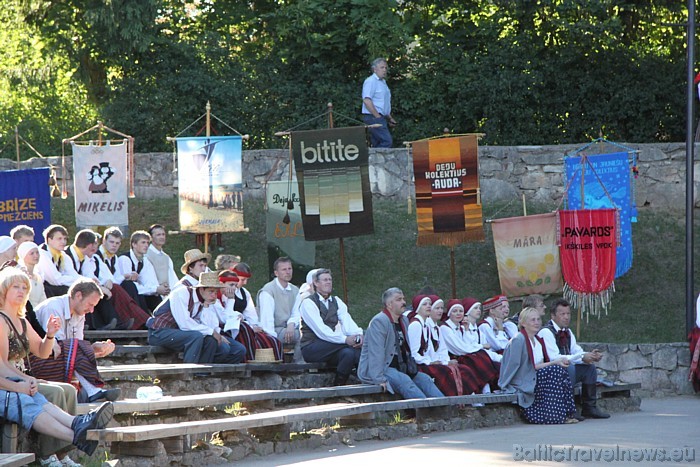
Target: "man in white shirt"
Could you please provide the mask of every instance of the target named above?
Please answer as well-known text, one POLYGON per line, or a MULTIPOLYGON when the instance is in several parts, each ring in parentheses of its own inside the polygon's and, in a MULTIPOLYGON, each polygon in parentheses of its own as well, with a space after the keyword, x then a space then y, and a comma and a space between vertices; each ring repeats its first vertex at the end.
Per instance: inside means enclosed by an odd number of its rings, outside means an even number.
POLYGON ((358 366, 363 340, 363 332, 353 320, 348 311, 347 306, 339 297, 331 295, 333 287, 331 272, 327 269, 319 269, 314 275, 313 281, 316 292, 307 297, 301 304, 302 331, 301 346, 303 358, 307 362, 325 362, 336 366, 336 375, 334 385, 342 385, 346 384, 352 370, 358 366))
POLYGON ((273 264, 275 278, 263 286, 258 293, 257 298, 260 325, 267 334, 277 337, 286 346, 294 346, 294 362, 301 361, 300 345, 300 327, 301 319, 298 309, 294 310, 295 301, 300 289, 290 282, 293 274, 293 267, 291 259, 287 257, 279 257, 273 264))
POLYGON ((378 124, 382 126, 378 128, 369 128, 370 140, 372 147, 391 148, 393 141, 388 126, 395 126, 396 122, 391 115, 391 93, 386 82, 386 77, 388 70, 387 62, 385 58, 377 58, 372 62, 371 66, 373 74, 364 81, 362 91, 362 109, 363 121, 368 125, 373 125, 378 124))
POLYGON ((144 231, 136 231, 131 235, 130 242, 131 248, 129 252, 118 257, 117 264, 117 271, 124 277, 124 281, 131 281, 136 287, 139 299, 138 302, 141 307, 147 310, 153 311, 160 304, 162 300, 161 296, 166 294, 170 290, 165 285, 159 284, 157 278, 154 267, 146 255, 151 242, 150 234, 144 231))
MULTIPOLYGON (((184 352, 184 363, 240 363, 244 361, 246 351, 242 344, 221 334, 219 319, 213 307, 217 299, 217 291, 227 286, 220 282, 216 272, 205 272, 200 275, 199 282, 192 287, 181 287, 172 292, 169 296, 156 310, 153 317, 146 323, 149 329, 148 338, 149 344, 167 347, 176 352, 184 352)), ((226 313, 233 314, 233 299, 225 303, 226 313)))
POLYGON ((150 226, 148 231, 151 236, 151 243, 147 251, 147 256, 154 267, 159 284, 166 286, 166 293, 163 295, 168 295, 178 282, 178 278, 174 269, 174 265, 172 260, 168 254, 163 251, 167 236, 165 227, 160 224, 154 224, 150 226))
POLYGON ((67 295, 52 297, 38 305, 35 311, 39 322, 45 330, 51 315, 58 317, 61 322, 60 330, 54 335, 56 340, 52 356, 45 360, 34 358, 30 360, 33 375, 38 378, 70 383, 74 375, 81 384, 81 391, 79 395, 79 402, 94 402, 100 400, 117 400, 121 391, 117 388, 107 390, 101 389, 104 384, 98 373, 96 359, 106 356, 114 351, 115 345, 109 340, 101 342, 90 343, 84 340, 85 315, 93 312, 94 308, 102 297, 102 292, 95 282, 86 278, 79 278, 69 289, 67 295))
POLYGON ((539 331, 538 336, 544 340, 548 357, 551 361, 562 356, 569 361, 568 370, 572 385, 582 382, 582 406, 581 417, 603 419, 611 416, 601 411, 596 405, 597 393, 597 375, 595 363, 601 360, 602 354, 596 349, 591 352, 584 352, 569 327, 571 316, 570 304, 564 299, 558 299, 552 306, 550 313, 551 320, 539 331))
POLYGON ((45 241, 39 248, 40 258, 37 267, 39 275, 43 278, 45 291, 47 297, 51 297, 65 294, 70 286, 80 277, 67 256, 64 251, 68 242, 68 233, 64 226, 53 224, 46 228, 43 233, 45 241))

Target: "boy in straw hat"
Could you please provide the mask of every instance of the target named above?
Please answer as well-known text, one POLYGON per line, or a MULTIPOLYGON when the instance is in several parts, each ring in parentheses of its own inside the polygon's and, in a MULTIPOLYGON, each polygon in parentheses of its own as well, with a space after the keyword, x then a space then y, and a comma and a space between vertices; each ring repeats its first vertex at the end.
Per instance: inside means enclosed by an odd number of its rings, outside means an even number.
POLYGON ((204 272, 209 272, 208 264, 211 259, 211 255, 207 253, 203 253, 198 249, 189 249, 184 254, 184 262, 180 269, 183 275, 183 276, 175 285, 172 290, 176 290, 183 286, 188 287, 193 287, 198 283, 200 274, 204 272))
POLYGON ((163 346, 178 352, 184 352, 184 363, 241 363, 245 356, 245 349, 240 343, 222 336, 218 317, 212 306, 217 300, 217 291, 227 286, 220 282, 216 272, 203 272, 194 287, 182 287, 172 292, 168 298, 154 311, 154 316, 146 323, 149 329, 148 338, 149 344, 163 346))

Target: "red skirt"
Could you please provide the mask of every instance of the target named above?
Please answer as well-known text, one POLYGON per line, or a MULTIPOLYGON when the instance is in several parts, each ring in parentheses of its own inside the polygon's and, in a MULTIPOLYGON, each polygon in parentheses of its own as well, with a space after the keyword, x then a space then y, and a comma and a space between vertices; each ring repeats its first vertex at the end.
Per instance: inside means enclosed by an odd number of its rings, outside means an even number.
POLYGON ((134 322, 131 328, 132 330, 143 329, 145 328, 145 324, 150 315, 139 306, 138 304, 121 286, 114 284, 111 290, 115 309, 117 313, 120 322, 123 323, 134 317, 134 322))
POLYGON ((475 379, 480 388, 478 392, 480 392, 487 383, 491 385, 493 390, 496 388, 499 375, 499 364, 492 361, 487 352, 483 350, 480 350, 476 352, 453 357, 462 365, 469 367, 472 371, 475 379))
POLYGON ((253 360, 255 359, 255 350, 259 348, 264 349, 270 348, 273 349, 275 360, 283 360, 282 345, 280 340, 263 332, 256 333, 252 327, 244 321, 241 321, 238 336, 237 334, 236 340, 242 344, 243 344, 246 350, 246 361, 253 360))
POLYGON ((85 340, 73 339, 68 339, 60 342, 61 350, 61 355, 56 358, 52 356, 46 359, 41 359, 33 355, 29 355, 30 369, 31 373, 35 378, 67 383, 72 383, 73 378, 76 371, 89 382, 97 387, 103 387, 104 383, 97 370, 96 358, 91 343, 85 340))

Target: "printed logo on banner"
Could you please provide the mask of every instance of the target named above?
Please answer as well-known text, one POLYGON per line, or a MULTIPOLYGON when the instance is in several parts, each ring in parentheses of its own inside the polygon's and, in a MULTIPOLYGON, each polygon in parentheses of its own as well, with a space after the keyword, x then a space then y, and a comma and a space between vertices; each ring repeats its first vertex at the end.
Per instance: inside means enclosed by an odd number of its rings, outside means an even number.
POLYGON ((319 240, 369 234, 373 233, 372 205, 365 129, 361 127, 293 132, 290 138, 300 192, 303 225, 307 240, 319 240))
POLYGON ((179 216, 181 230, 194 233, 235 232, 244 230, 242 172, 242 140, 240 136, 227 136, 223 137, 205 137, 177 138, 178 167, 179 216))
POLYGON ((73 157, 76 223, 80 228, 94 226, 117 225, 128 225, 128 198, 127 143, 99 145, 91 144, 83 145, 72 142, 73 157))

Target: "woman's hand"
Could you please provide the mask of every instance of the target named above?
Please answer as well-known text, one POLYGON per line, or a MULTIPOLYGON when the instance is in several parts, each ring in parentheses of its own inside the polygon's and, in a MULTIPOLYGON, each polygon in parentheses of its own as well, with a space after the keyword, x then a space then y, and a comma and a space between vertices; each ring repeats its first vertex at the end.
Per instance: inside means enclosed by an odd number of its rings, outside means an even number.
POLYGON ((568 359, 564 357, 560 357, 552 361, 553 364, 560 366, 565 368, 569 366, 570 363, 568 359))
POLYGON ((61 320, 56 316, 52 314, 49 318, 47 324, 46 333, 47 337, 52 338, 54 337, 56 333, 60 330, 61 326, 61 320))

